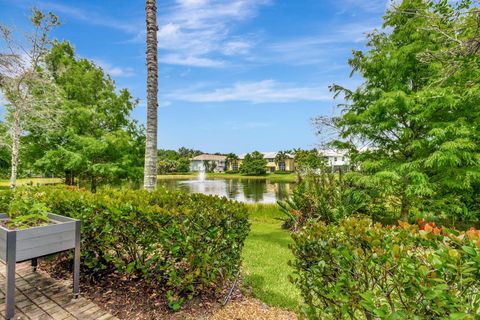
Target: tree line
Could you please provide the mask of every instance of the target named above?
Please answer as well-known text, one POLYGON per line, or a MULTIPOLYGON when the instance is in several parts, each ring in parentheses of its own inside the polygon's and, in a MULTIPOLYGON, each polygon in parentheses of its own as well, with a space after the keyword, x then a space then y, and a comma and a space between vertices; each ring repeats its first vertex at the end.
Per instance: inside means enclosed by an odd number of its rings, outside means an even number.
POLYGON ((363 83, 356 88, 351 89, 335 84, 331 86, 331 91, 345 102, 339 105, 341 116, 332 118, 318 117, 316 123, 320 133, 335 130, 338 138, 330 144, 336 147, 349 150, 353 162, 360 169, 347 175, 352 187, 371 203, 382 203, 382 212, 392 212, 403 219, 424 215, 477 219, 480 215, 480 15, 478 1, 444 1, 404 0, 397 4, 393 3, 384 16, 383 27, 368 34, 367 49, 354 51, 349 63, 353 73, 361 76, 363 83))
POLYGON ((9 171, 11 187, 15 188, 17 175, 25 176, 34 173, 63 178, 67 184, 74 184, 77 179, 87 182, 94 192, 99 183, 124 179, 139 180, 143 173, 143 166, 145 139, 144 130, 138 123, 130 118, 130 113, 138 103, 127 89, 117 89, 115 82, 93 61, 76 56, 73 45, 66 41, 57 41, 50 38, 51 29, 59 25, 58 17, 51 13, 45 13, 34 9, 31 19, 34 31, 22 40, 17 32, 5 26, 0 27, 2 42, 0 58, 0 89, 6 101, 4 116, 0 123, 0 173, 5 174, 9 171), (20 53, 27 52, 26 56, 20 53))

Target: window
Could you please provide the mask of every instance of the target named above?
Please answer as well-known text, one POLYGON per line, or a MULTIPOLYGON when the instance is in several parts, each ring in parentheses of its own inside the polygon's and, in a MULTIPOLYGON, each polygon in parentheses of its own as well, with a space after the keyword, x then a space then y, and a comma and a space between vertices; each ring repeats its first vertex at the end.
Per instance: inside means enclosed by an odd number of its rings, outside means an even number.
POLYGON ((286 171, 286 166, 285 162, 280 162, 279 165, 279 170, 282 171, 286 171))

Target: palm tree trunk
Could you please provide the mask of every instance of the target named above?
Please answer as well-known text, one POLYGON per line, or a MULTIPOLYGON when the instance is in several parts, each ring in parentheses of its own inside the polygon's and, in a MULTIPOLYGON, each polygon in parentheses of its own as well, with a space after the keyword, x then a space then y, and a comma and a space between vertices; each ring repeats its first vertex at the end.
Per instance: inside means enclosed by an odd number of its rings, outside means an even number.
POLYGON ((146 17, 147 39, 147 81, 147 123, 146 142, 145 155, 144 178, 144 188, 151 191, 155 189, 157 180, 157 113, 158 103, 157 99, 158 89, 158 72, 157 49, 157 33, 158 29, 156 19, 157 10, 156 5, 156 0, 146 0, 146 17))

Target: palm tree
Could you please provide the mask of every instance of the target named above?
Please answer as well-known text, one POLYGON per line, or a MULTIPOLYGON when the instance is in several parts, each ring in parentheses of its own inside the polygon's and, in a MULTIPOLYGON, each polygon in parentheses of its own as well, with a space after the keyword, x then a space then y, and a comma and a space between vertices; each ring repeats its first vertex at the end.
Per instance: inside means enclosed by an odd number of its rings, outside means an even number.
POLYGON ((275 162, 281 169, 282 166, 284 171, 285 169, 285 163, 288 158, 289 158, 289 154, 285 151, 279 151, 276 155, 274 160, 275 162))
POLYGON ((157 113, 158 103, 157 99, 158 89, 158 82, 157 35, 158 28, 156 18, 157 11, 156 4, 156 0, 146 0, 146 34, 147 50, 146 54, 147 66, 147 123, 144 172, 144 188, 151 191, 155 189, 157 181, 157 119, 157 113))
POLYGON ((238 162, 239 158, 236 154, 232 153, 230 153, 226 155, 226 165, 227 171, 229 166, 230 166, 232 171, 237 171, 238 169, 238 162), (233 168, 236 167, 236 170, 233 168))

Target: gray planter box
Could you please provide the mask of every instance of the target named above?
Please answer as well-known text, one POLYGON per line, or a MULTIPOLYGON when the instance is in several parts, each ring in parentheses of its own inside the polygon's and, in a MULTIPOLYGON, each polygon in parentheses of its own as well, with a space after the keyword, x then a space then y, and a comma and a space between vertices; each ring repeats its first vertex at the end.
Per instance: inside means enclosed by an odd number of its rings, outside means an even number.
MULTIPOLYGON (((49 214, 49 219, 54 222, 53 224, 20 230, 10 230, 0 226, 0 259, 7 265, 6 280, 6 293, 5 297, 6 307, 5 318, 9 319, 13 318, 15 307, 15 267, 17 262, 31 260, 33 269, 35 272, 37 264, 37 258, 51 254, 75 248, 73 286, 73 293, 75 298, 78 297, 79 289, 80 257, 80 220, 70 218, 54 214, 49 214)), ((0 214, 0 220, 8 217, 4 214, 0 214)))

